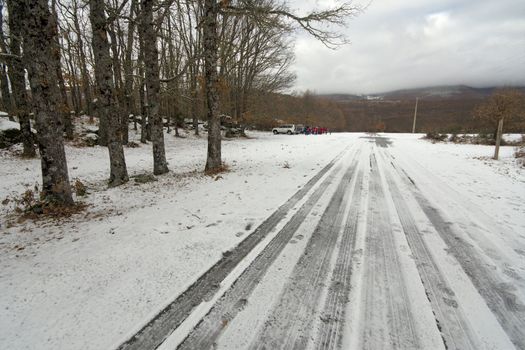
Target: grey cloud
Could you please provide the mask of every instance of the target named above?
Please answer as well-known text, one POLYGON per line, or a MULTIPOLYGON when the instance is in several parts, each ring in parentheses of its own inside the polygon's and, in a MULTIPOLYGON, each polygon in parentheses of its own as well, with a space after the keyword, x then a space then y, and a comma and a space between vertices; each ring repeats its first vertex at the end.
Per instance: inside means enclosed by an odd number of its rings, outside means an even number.
MULTIPOLYGON (((443 0, 410 1, 406 0, 375 0, 361 16, 350 21, 345 31, 352 43, 335 51, 328 49, 313 39, 301 33, 296 35, 296 61, 294 67, 298 77, 295 89, 300 90, 310 89, 322 93, 344 92, 351 93, 366 93, 425 86, 463 84, 475 86, 506 85, 525 85, 525 1, 519 0, 480 1, 464 0, 449 1, 443 0)), ((322 7, 334 1, 295 1, 290 6, 301 11, 313 6, 322 7)))

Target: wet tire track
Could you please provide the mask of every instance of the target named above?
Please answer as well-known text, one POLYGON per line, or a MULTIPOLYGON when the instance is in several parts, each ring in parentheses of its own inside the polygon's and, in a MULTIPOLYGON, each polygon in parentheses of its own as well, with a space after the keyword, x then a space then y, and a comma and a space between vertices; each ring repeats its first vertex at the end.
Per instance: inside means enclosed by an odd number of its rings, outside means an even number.
POLYGON ((245 306, 249 296, 263 277, 269 267, 277 258, 289 241, 295 234, 299 227, 321 197, 324 192, 332 182, 337 172, 337 169, 325 179, 304 204, 292 217, 289 221, 264 249, 224 295, 220 299, 210 311, 188 336, 178 347, 178 349, 208 349, 212 348, 226 326, 245 306))
POLYGON ((119 350, 135 349, 140 350, 157 348, 188 316, 202 301, 208 299, 210 295, 214 294, 221 282, 239 263, 249 252, 267 236, 288 213, 312 188, 342 157, 349 150, 348 146, 316 174, 299 190, 270 216, 248 236, 206 272, 183 293, 167 306, 133 336, 118 347, 119 350))
MULTIPOLYGON (((464 315, 458 307, 458 303, 455 299, 454 293, 435 262, 426 243, 424 241, 421 233, 417 227, 410 211, 403 198, 402 194, 389 171, 385 169, 386 178, 396 210, 413 256, 416 261, 416 266, 424 286, 438 324, 439 329, 445 342, 445 346, 449 349, 475 349, 479 348, 477 339, 471 331, 464 315)), ((395 170, 395 165, 391 165, 395 170)))
POLYGON ((385 192, 382 186, 381 179, 375 154, 373 152, 370 157, 371 170, 369 188, 369 200, 366 244, 365 253, 365 277, 364 281, 365 297, 362 343, 362 348, 374 350, 379 349, 419 349, 419 340, 415 328, 415 322, 410 307, 410 301, 407 294, 406 285, 398 258, 386 204, 385 192), (377 320, 378 315, 381 319, 377 320))
POLYGON ((433 206, 412 181, 409 181, 406 171, 404 176, 398 171, 405 182, 412 184, 409 187, 417 202, 447 246, 449 252, 458 261, 462 268, 485 301, 488 307, 493 313, 511 341, 519 349, 525 349, 525 307, 512 291, 512 287, 508 284, 491 269, 480 255, 478 251, 455 231, 451 223, 447 221, 441 212, 433 206))
POLYGON ((348 168, 331 199, 308 243, 286 284, 276 305, 274 305, 264 327, 251 344, 250 349, 305 349, 312 332, 313 322, 317 314, 321 294, 325 288, 325 282, 330 271, 330 264, 341 231, 350 193, 348 187, 355 173, 356 161, 348 168))
POLYGON ((338 254, 325 303, 324 308, 321 314, 322 323, 317 336, 317 349, 333 349, 340 348, 342 344, 343 330, 345 322, 345 311, 349 296, 352 273, 352 254, 355 248, 357 229, 362 192, 363 171, 360 171, 357 177, 347 218, 341 241, 341 245, 338 254))

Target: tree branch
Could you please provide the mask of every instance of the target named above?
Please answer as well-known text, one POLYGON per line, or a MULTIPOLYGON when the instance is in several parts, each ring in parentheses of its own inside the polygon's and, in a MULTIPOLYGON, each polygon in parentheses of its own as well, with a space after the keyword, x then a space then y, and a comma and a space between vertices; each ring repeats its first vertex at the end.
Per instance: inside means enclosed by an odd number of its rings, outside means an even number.
POLYGON ((228 5, 221 7, 220 13, 236 16, 246 16, 250 17, 260 24, 281 27, 286 30, 287 24, 280 20, 284 18, 296 23, 300 28, 308 33, 328 47, 332 49, 349 42, 344 35, 327 29, 321 29, 319 25, 333 24, 331 25, 345 26, 348 19, 355 17, 363 12, 364 8, 358 5, 355 5, 350 2, 346 2, 339 6, 328 10, 315 10, 304 16, 299 16, 291 12, 287 7, 283 6, 277 7, 269 5, 257 5, 249 2, 243 6, 228 5))

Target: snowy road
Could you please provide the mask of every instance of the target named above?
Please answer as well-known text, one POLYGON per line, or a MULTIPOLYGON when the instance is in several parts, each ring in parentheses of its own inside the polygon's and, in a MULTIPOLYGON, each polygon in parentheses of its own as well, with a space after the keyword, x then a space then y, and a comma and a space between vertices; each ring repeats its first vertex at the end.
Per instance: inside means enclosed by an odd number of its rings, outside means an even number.
POLYGON ((463 198, 400 149, 394 149, 389 138, 372 136, 359 138, 314 176, 311 180, 261 224, 255 231, 232 250, 120 348, 125 349, 315 349, 525 349, 524 260, 517 246, 509 248, 504 240, 485 239, 490 234, 511 237, 500 224, 489 216, 472 215, 483 211, 463 198))

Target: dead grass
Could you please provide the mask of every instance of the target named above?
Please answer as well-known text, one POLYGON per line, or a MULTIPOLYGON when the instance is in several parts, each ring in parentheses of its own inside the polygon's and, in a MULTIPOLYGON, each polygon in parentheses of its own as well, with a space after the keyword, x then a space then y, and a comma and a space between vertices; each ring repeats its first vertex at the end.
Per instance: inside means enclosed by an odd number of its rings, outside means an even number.
MULTIPOLYGON (((22 223, 28 220, 46 220, 50 219, 57 220, 69 217, 86 209, 87 204, 80 202, 73 203, 72 205, 65 205, 55 202, 46 200, 40 190, 38 184, 32 188, 28 188, 22 193, 16 196, 9 196, 2 200, 1 204, 4 206, 11 206, 11 210, 7 209, 7 212, 12 211, 9 217, 8 227, 11 227, 15 222, 22 223)), ((72 187, 78 196, 87 194, 86 187, 78 178, 72 187)))
POLYGON ((23 211, 16 222, 21 223, 27 220, 38 221, 51 219, 56 221, 60 221, 62 219, 68 218, 75 214, 85 211, 88 205, 82 202, 77 202, 72 205, 67 206, 50 203, 40 203, 36 205, 31 210, 23 211))
POLYGON ((133 178, 135 183, 138 184, 142 184, 154 182, 158 181, 158 179, 152 174, 148 173, 144 173, 142 174, 138 174, 131 177, 133 178))
POLYGON ((125 146, 129 148, 139 148, 140 146, 141 145, 133 141, 129 141, 125 146))
POLYGON ((227 173, 231 171, 229 165, 225 163, 222 163, 222 165, 220 167, 209 170, 205 170, 204 174, 212 177, 223 173, 227 173))
POLYGON ((72 147, 79 148, 84 148, 95 147, 97 144, 97 140, 94 138, 75 136, 74 139, 68 142, 72 147))

